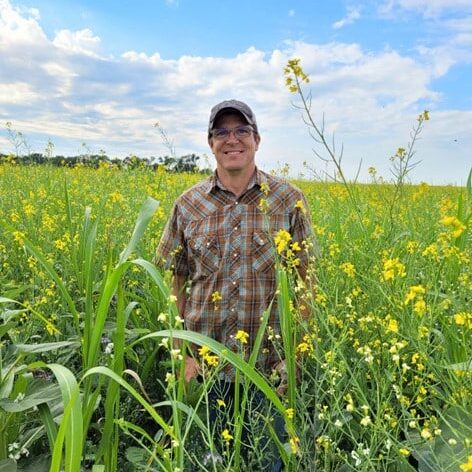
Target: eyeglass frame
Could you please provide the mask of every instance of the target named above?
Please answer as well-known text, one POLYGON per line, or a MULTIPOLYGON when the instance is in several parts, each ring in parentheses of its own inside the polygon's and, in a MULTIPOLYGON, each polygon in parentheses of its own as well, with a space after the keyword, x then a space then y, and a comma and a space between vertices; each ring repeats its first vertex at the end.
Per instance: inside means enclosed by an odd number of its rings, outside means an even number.
POLYGON ((248 130, 253 133, 257 133, 252 125, 241 125, 231 128, 215 128, 211 130, 210 131, 211 137, 217 140, 222 140, 227 139, 230 137, 231 133, 238 139, 245 139, 247 138, 251 135, 249 134, 246 136, 238 136, 237 134, 237 130, 239 129, 243 129, 248 130), (221 136, 217 137, 214 133, 217 131, 223 131, 223 130, 228 133, 224 135, 226 136, 221 136))

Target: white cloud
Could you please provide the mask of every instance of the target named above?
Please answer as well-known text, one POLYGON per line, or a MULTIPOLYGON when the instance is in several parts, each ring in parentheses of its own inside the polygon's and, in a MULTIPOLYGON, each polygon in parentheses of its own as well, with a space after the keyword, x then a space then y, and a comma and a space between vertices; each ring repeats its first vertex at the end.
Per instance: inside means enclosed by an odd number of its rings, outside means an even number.
POLYGON ((0 46, 3 48, 15 47, 15 49, 38 44, 41 45, 45 43, 46 37, 38 22, 39 20, 39 15, 36 9, 21 10, 13 8, 8 0, 0 0, 0 46))
POLYGON ((92 31, 89 29, 85 29, 73 32, 64 28, 57 33, 52 43, 55 46, 70 52, 96 56, 98 48, 100 44, 100 39, 98 36, 94 36, 92 31))
POLYGON ((39 99, 39 95, 33 88, 30 84, 22 82, 10 83, 0 83, 0 106, 2 103, 9 104, 16 104, 24 102, 25 100, 32 103, 39 99))
POLYGON ((288 16, 291 17, 295 16, 295 10, 291 9, 288 11, 288 16))
MULTIPOLYGON (((284 84, 283 69, 289 58, 300 57, 304 68, 311 78, 313 114, 320 121, 325 111, 328 133, 334 132, 346 143, 346 165, 354 169, 360 155, 366 164, 379 166, 378 159, 385 159, 408 139, 408 126, 426 104, 431 109, 435 132, 427 135, 429 148, 449 137, 448 129, 460 129, 463 137, 472 135, 472 120, 452 111, 433 114, 439 96, 430 87, 431 78, 444 74, 457 57, 449 61, 452 49, 423 49, 418 59, 392 50, 374 52, 364 50, 359 44, 334 42, 323 44, 287 41, 278 50, 264 51, 252 47, 232 57, 209 57, 185 56, 175 59, 165 59, 157 52, 150 54, 137 51, 127 51, 117 58, 99 56, 100 40, 91 30, 72 31, 62 30, 52 39, 47 38, 36 15, 13 8, 7 0, 0 0, 0 62, 3 68, 0 82, 0 121, 10 121, 30 139, 33 148, 40 151, 51 138, 60 154, 76 153, 82 141, 86 141, 94 151, 104 148, 112 157, 131 154, 160 156, 168 152, 152 125, 158 120, 174 141, 178 153, 208 153, 205 131, 210 107, 222 99, 237 98, 250 102, 257 115, 263 139, 257 161, 269 170, 279 163, 290 162, 294 170, 300 170, 302 161, 312 159, 312 142, 297 110, 290 103, 297 97, 287 91, 284 84)), ((464 23, 449 26, 462 34, 468 33, 464 23)), ((0 139, 0 152, 6 151, 4 139, 0 139)))
POLYGON ((353 24, 356 20, 360 18, 360 9, 357 7, 348 7, 347 13, 345 17, 341 20, 337 21, 333 24, 333 28, 335 29, 339 29, 349 24, 353 24))
POLYGON ((472 12, 472 2, 469 0, 388 0, 380 5, 380 10, 384 13, 393 13, 397 10, 402 10, 419 12, 426 17, 435 17, 447 12, 459 12, 463 14, 467 12, 472 12))

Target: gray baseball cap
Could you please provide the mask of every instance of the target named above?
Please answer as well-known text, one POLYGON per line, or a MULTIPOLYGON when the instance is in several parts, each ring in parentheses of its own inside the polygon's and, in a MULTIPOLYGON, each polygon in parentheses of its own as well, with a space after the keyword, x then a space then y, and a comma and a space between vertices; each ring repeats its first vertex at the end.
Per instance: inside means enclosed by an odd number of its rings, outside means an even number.
POLYGON ((219 114, 220 114, 224 111, 234 110, 242 114, 248 123, 248 124, 253 126, 255 131, 258 132, 256 120, 255 116, 253 112, 249 106, 243 102, 233 99, 229 100, 226 100, 215 105, 211 110, 208 130, 209 132, 213 129, 214 123, 219 114))

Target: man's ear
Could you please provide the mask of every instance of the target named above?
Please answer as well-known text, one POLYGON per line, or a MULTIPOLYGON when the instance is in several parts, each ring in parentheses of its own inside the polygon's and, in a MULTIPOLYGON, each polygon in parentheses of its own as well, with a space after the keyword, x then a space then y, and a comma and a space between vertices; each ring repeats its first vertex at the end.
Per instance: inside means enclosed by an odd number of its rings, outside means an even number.
POLYGON ((258 150, 261 139, 260 135, 258 133, 256 134, 255 135, 255 139, 256 145, 255 149, 256 151, 258 150))

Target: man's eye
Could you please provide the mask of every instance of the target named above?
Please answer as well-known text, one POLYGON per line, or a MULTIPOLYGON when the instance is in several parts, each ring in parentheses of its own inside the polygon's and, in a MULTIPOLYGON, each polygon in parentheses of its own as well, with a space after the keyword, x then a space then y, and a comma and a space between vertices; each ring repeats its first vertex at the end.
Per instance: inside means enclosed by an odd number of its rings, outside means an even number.
POLYGON ((217 129, 215 130, 214 131, 214 137, 219 138, 223 138, 227 136, 228 136, 228 130, 224 129, 217 129))
POLYGON ((245 137, 249 136, 250 132, 250 130, 249 129, 245 127, 240 127, 242 128, 236 128, 236 134, 240 137, 245 137))

